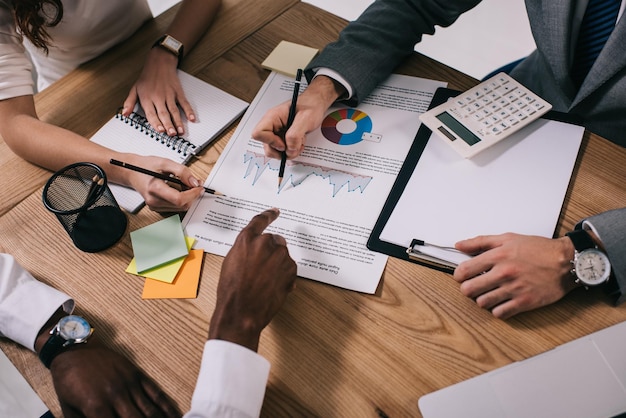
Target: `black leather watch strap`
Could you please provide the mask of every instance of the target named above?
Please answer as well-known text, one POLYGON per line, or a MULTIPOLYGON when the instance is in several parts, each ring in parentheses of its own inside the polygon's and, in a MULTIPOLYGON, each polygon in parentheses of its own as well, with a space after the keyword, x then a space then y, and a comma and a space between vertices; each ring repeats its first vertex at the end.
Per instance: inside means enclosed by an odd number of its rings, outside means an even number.
POLYGON ((158 47, 176 56, 178 60, 178 62, 177 66, 180 67, 182 60, 184 52, 184 46, 181 42, 181 45, 177 53, 173 50, 163 45, 163 41, 169 36, 172 37, 169 35, 165 34, 155 41, 151 48, 158 47))
POLYGON ((63 346, 67 341, 62 337, 55 331, 46 342, 43 346, 39 353, 39 357, 43 364, 49 369, 54 358, 63 350, 63 346))
POLYGON ((565 234, 571 239, 573 244, 576 251, 581 252, 587 249, 596 247, 595 243, 587 231, 583 229, 577 229, 565 234))

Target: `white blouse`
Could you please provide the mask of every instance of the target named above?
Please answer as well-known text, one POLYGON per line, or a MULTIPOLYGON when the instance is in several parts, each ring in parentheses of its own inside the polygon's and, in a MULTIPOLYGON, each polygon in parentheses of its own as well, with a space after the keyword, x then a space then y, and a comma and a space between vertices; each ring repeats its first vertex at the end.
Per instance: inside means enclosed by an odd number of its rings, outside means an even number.
POLYGON ((152 18, 149 6, 146 0, 107 0, 103 1, 83 0, 63 0, 63 18, 58 25, 47 29, 50 39, 48 56, 17 32, 12 8, 4 0, 0 0, 0 100, 25 95, 30 95, 45 88, 81 64, 96 57, 114 45, 126 39, 136 31, 143 23, 152 18), (30 56, 36 72, 32 71, 30 56), (37 83, 37 88, 34 87, 34 79, 37 83))

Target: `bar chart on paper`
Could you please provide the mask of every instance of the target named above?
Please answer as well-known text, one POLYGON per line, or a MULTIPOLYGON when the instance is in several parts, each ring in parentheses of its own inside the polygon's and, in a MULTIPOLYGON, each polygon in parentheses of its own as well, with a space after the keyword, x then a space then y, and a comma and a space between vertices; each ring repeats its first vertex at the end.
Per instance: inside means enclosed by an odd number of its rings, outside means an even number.
MULTIPOLYGON (((363 193, 373 178, 370 176, 353 173, 319 165, 296 161, 288 161, 285 170, 285 178, 278 190, 279 194, 286 187, 297 187, 302 185, 309 177, 320 178, 328 183, 332 188, 332 196, 334 197, 343 189, 347 192, 352 192, 359 191, 363 193)), ((272 173, 266 174, 276 178, 275 172, 278 172, 280 164, 279 160, 266 157, 266 155, 249 151, 244 154, 244 162, 247 166, 245 173, 244 178, 252 177, 252 185, 256 184, 261 176, 265 173, 272 173)))

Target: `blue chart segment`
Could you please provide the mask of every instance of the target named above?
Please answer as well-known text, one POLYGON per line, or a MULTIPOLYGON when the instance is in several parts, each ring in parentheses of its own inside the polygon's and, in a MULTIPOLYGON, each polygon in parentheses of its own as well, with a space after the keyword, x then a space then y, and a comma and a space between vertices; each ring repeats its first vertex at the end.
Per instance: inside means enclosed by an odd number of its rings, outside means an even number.
MULTIPOLYGON (((333 187, 333 192, 332 196, 334 197, 345 187, 349 193, 359 189, 363 193, 373 177, 356 174, 316 165, 290 160, 286 166, 282 184, 278 191, 280 192, 289 184, 293 187, 299 187, 309 176, 318 176, 324 179, 328 179, 328 184, 333 187)), ((268 158, 264 155, 248 151, 244 155, 244 162, 247 166, 244 178, 248 178, 254 171, 253 183, 253 187, 267 169, 278 172, 280 165, 280 160, 268 158)))
POLYGON ((336 144, 343 145, 352 145, 361 142, 364 133, 370 133, 372 130, 372 120, 368 115, 360 110, 348 108, 349 109, 342 109, 331 112, 323 121, 321 127, 321 133, 326 139, 336 144), (346 120, 353 122, 351 132, 340 131, 337 125, 346 120))

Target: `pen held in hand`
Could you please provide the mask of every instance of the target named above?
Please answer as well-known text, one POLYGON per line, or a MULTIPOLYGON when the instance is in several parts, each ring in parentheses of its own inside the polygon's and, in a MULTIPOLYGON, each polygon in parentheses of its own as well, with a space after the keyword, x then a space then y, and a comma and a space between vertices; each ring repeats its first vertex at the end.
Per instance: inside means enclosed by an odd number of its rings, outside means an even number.
MULTIPOLYGON (((294 85, 294 88, 287 123, 283 130, 283 139, 284 141, 284 136, 291 126, 295 117, 297 100, 298 98, 302 73, 303 73, 302 69, 298 69, 294 85)), ((278 177, 278 186, 281 186, 287 159, 286 148, 281 154, 281 160, 278 177)), ((286 146, 286 140, 285 142, 285 148, 286 146)))
MULTIPOLYGON (((118 166, 138 172, 172 183, 179 185, 183 187, 184 190, 190 188, 181 180, 171 175, 156 172, 140 167, 124 162, 119 161, 111 158, 110 163, 117 166, 118 166)), ((224 194, 217 191, 213 189, 207 187, 203 187, 206 193, 207 193, 219 196, 224 196, 224 194)))

